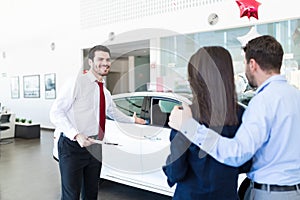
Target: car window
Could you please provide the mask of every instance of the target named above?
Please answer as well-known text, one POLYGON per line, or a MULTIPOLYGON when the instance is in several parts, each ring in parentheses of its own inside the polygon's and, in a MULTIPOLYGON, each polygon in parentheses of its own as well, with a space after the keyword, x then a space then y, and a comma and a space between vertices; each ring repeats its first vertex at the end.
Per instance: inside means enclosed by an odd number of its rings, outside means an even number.
POLYGON ((175 105, 181 105, 181 102, 172 99, 162 98, 152 98, 151 115, 151 124, 156 126, 160 126, 169 127, 168 124, 168 119, 172 110, 175 105))
POLYGON ((137 115, 139 117, 140 117, 141 111, 141 109, 143 102, 144 97, 123 97, 125 98, 114 99, 114 101, 118 109, 128 116, 132 116, 135 111, 137 115))
POLYGON ((180 105, 182 104, 177 101, 160 100, 159 100, 159 104, 158 102, 160 108, 163 113, 171 113, 171 112, 175 105, 179 105, 180 103, 180 105))
POLYGON ((255 90, 248 90, 248 91, 241 93, 243 94, 238 95, 238 101, 246 106, 248 106, 248 105, 250 101, 254 96, 255 94, 255 90))

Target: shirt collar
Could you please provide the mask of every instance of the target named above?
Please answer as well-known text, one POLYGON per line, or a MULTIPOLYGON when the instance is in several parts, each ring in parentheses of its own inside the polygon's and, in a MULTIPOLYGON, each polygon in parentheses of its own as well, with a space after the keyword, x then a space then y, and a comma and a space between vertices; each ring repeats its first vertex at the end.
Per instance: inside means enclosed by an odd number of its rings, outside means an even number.
POLYGON ((277 81, 282 81, 286 82, 287 81, 285 77, 282 75, 276 75, 272 76, 265 81, 264 81, 262 85, 258 87, 255 94, 258 94, 259 93, 272 82, 277 81))
MULTIPOLYGON (((86 72, 87 76, 91 82, 93 82, 97 81, 98 82, 97 78, 95 76, 92 72, 91 70, 88 70, 87 74, 86 72)), ((105 84, 105 80, 103 79, 102 78, 102 83, 105 84)))

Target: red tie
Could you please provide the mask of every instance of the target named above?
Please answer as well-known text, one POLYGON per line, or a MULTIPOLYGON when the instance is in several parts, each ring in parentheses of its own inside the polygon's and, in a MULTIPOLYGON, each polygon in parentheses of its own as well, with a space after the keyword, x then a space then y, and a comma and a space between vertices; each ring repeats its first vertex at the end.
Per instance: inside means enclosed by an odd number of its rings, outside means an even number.
POLYGON ((98 136, 99 140, 103 140, 105 131, 106 112, 105 111, 105 98, 103 90, 103 83, 97 81, 97 82, 99 86, 100 99, 99 114, 99 127, 98 136))

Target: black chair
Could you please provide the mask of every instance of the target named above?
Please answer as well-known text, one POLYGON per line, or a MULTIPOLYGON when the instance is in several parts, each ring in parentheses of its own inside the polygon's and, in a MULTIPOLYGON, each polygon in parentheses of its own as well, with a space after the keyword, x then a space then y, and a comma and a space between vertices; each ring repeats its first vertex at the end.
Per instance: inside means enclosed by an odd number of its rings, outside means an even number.
POLYGON ((1 124, 5 124, 10 122, 10 116, 12 115, 8 114, 4 114, 6 115, 0 115, 0 146, 2 144, 8 144, 14 142, 11 140, 4 139, 6 140, 1 139, 1 132, 7 130, 11 128, 9 126, 1 125, 1 124))
POLYGON ((0 125, 2 123, 6 124, 4 123, 9 123, 10 121, 11 114, 3 114, 5 115, 2 114, 0 118, 0 125))

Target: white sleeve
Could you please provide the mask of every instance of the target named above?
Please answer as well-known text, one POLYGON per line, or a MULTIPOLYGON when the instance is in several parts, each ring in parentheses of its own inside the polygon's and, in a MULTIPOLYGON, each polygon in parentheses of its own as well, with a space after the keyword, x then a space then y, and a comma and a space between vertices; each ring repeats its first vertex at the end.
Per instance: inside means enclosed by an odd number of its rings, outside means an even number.
POLYGON ((70 113, 70 109, 72 109, 72 105, 75 99, 74 95, 75 81, 76 80, 68 80, 64 86, 63 86, 58 94, 56 99, 53 104, 50 110, 50 120, 59 131, 64 133, 69 139, 74 140, 74 138, 78 132, 76 128, 71 122, 68 116, 68 113, 70 113))
POLYGON ((134 117, 131 117, 126 115, 118 109, 116 105, 112 99, 110 94, 108 95, 106 95, 107 101, 105 101, 109 103, 109 104, 107 108, 107 114, 110 118, 115 120, 115 121, 127 123, 134 123, 135 121, 134 117))
MULTIPOLYGON (((210 155, 218 161, 227 165, 236 167, 241 165, 250 159, 263 144, 267 140, 268 136, 268 126, 269 128, 268 120, 265 119, 264 115, 257 115, 257 109, 249 109, 247 113, 244 113, 243 122, 236 133, 235 137, 231 138, 223 137, 216 132, 200 124, 196 121, 194 119, 190 119, 182 125, 181 132, 193 143, 199 147, 210 155)), ((256 105, 258 108, 258 110, 264 110, 263 106, 256 105)))

